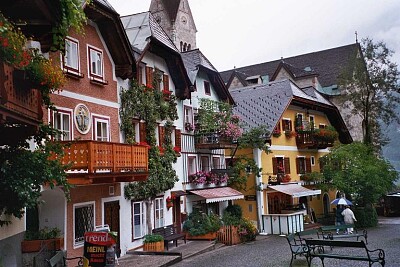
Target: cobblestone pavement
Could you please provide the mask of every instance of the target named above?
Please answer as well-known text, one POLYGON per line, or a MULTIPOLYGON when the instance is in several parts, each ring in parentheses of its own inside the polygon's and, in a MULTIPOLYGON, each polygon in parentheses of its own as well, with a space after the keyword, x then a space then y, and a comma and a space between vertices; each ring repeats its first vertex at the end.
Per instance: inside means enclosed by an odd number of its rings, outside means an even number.
MULTIPOLYGON (((255 267, 272 267, 276 266, 281 267, 289 266, 291 255, 287 241, 284 237, 270 235, 268 236, 259 236, 255 242, 233 246, 224 246, 218 249, 193 257, 185 259, 183 261, 173 265, 175 267, 184 267, 188 266, 205 267, 212 267, 239 266, 244 267, 248 266, 255 267)), ((396 267, 400 266, 400 222, 399 218, 382 218, 378 227, 374 228, 368 229, 368 244, 367 246, 370 250, 379 248, 384 249, 386 256, 386 267, 396 267)), ((369 263, 343 260, 325 259, 325 267, 334 266, 350 266, 354 267, 363 266, 368 266, 369 263)), ((305 258, 299 258, 294 261, 292 266, 300 267, 307 266, 305 258)), ((312 266, 322 266, 321 261, 315 257, 312 266)), ((379 266, 379 264, 374 265, 379 266)))

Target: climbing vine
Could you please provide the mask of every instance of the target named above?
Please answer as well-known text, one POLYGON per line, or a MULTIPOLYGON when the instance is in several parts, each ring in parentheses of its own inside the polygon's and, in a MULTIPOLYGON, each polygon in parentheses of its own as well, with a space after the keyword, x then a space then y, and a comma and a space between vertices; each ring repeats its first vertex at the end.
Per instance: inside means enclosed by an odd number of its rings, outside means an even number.
POLYGON ((153 199, 161 193, 172 188, 178 179, 172 165, 177 159, 177 155, 172 146, 171 134, 173 130, 173 120, 177 119, 177 113, 175 99, 172 94, 169 99, 165 99, 160 91, 139 84, 132 80, 130 89, 121 92, 121 106, 120 110, 121 118, 121 129, 125 134, 128 143, 135 143, 135 127, 131 120, 136 119, 145 120, 146 142, 149 146, 149 178, 145 181, 131 183, 125 186, 125 196, 127 199, 140 200, 146 200, 153 199), (161 121, 165 121, 164 126, 165 133, 164 140, 160 140, 160 146, 157 146, 156 131, 157 123, 161 121))

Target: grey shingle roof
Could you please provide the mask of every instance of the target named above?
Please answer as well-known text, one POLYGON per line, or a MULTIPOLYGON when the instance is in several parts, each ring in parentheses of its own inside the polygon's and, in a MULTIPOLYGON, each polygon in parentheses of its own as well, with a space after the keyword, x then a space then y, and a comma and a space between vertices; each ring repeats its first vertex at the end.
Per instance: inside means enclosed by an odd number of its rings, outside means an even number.
POLYGON ((267 127, 267 130, 271 133, 283 114, 294 98, 298 100, 311 101, 327 107, 335 108, 332 104, 320 95, 313 87, 307 88, 304 90, 297 87, 294 83, 289 80, 280 80, 265 84, 233 89, 229 91, 237 105, 234 108, 234 113, 240 116, 245 125, 244 127, 247 129, 263 125, 267 127))
POLYGON ((195 49, 190 51, 182 52, 181 55, 186 69, 192 82, 193 83, 197 75, 198 70, 200 66, 201 66, 210 70, 216 73, 218 73, 218 72, 208 59, 205 57, 199 49, 195 49))
POLYGON ((94 1, 99 3, 100 4, 101 4, 106 7, 110 9, 116 13, 117 13, 116 11, 110 3, 106 0, 94 0, 94 1))
POLYGON ((138 14, 130 15, 121 17, 121 20, 131 44, 136 50, 142 51, 145 49, 151 38, 153 38, 157 40, 175 52, 179 53, 179 50, 177 49, 172 41, 164 31, 161 26, 157 23, 153 15, 149 12, 144 12, 138 14))
MULTIPOLYGON (((303 71, 308 67, 315 73, 319 75, 318 79, 322 86, 325 87, 331 86, 337 84, 337 77, 339 76, 341 69, 347 65, 352 58, 359 47, 359 43, 344 46, 306 54, 285 58, 283 60, 296 73, 303 71)), ((225 83, 228 82, 231 76, 234 71, 242 73, 248 77, 250 76, 259 75, 263 76, 267 75, 271 78, 282 60, 282 58, 278 60, 252 65, 233 69, 221 72, 221 76, 225 83)), ((301 75, 305 73, 300 73, 297 75, 301 75)))

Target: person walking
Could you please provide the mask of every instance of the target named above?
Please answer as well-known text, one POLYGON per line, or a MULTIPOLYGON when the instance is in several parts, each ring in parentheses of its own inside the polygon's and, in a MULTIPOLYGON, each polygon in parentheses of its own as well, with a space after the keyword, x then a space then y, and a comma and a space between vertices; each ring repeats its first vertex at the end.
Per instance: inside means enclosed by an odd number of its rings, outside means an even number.
MULTIPOLYGON (((357 221, 352 210, 351 211, 350 206, 347 205, 345 210, 341 213, 343 215, 345 224, 353 224, 357 221)), ((347 232, 348 234, 352 234, 353 232, 353 228, 347 228, 347 232)))
MULTIPOLYGON (((338 225, 343 225, 344 223, 344 215, 343 217, 342 213, 344 210, 344 209, 343 205, 338 205, 336 211, 335 221, 335 225, 340 226, 338 225)), ((336 234, 339 234, 339 229, 336 229, 336 234)))

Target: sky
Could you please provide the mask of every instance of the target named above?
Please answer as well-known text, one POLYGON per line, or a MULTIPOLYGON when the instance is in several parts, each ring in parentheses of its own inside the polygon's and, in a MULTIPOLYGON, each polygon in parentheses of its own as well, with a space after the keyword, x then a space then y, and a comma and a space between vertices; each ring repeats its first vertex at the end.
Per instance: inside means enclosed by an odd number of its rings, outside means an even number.
MULTIPOLYGON (((357 31, 359 41, 367 37, 377 41, 383 41, 390 49, 396 51, 392 60, 400 65, 400 0, 395 0, 188 0, 197 29, 197 46, 219 72, 226 70, 289 57, 346 45, 354 43, 356 39, 355 31, 357 31)), ((107 0, 120 15, 128 15, 148 11, 151 0, 107 0)))

